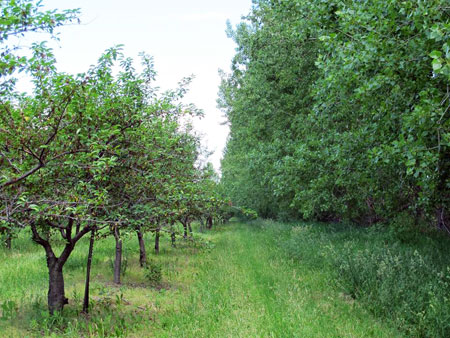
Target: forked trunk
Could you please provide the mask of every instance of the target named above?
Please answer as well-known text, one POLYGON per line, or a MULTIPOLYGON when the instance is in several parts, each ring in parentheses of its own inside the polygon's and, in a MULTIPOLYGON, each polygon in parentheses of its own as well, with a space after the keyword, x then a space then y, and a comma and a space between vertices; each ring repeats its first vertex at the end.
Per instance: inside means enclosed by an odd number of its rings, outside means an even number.
POLYGON ((67 242, 59 258, 55 254, 49 241, 40 235, 37 229, 36 223, 33 222, 30 224, 32 232, 32 238, 34 242, 40 245, 45 249, 49 274, 48 306, 50 314, 54 314, 54 312, 62 311, 65 304, 68 304, 68 300, 65 296, 63 270, 63 266, 67 261, 74 248, 76 243, 87 233, 92 229, 88 226, 84 227, 73 239, 70 235, 72 231, 73 217, 68 222, 65 233, 67 242))
POLYGON ((143 238, 143 234, 141 228, 139 227, 137 231, 137 235, 139 244, 140 255, 139 260, 141 268, 142 267, 144 267, 146 263, 146 254, 145 243, 143 238))

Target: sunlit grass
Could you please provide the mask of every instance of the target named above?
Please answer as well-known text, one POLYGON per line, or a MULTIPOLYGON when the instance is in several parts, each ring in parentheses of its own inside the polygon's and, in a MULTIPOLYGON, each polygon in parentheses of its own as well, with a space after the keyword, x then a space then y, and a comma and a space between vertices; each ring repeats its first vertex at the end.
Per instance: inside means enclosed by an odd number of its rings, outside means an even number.
POLYGON ((53 325, 45 310, 47 285, 47 272, 43 250, 33 244, 24 236, 16 240, 14 249, 11 253, 0 251, 0 303, 7 300, 15 303, 18 310, 12 318, 0 323, 1 336, 36 336, 45 335, 77 337, 81 335, 89 336, 182 337, 361 337, 365 336, 390 337, 399 335, 396 331, 375 319, 360 306, 329 285, 327 269, 315 268, 307 264, 301 265, 286 258, 285 253, 277 248, 277 243, 271 232, 235 223, 218 228, 213 232, 197 235, 205 243, 213 242, 202 247, 180 240, 176 249, 171 248, 168 238, 164 238, 161 253, 156 258, 152 251, 152 235, 147 235, 146 240, 150 258, 163 265, 163 281, 159 287, 150 287, 138 262, 138 244, 134 236, 125 240, 124 244, 127 267, 121 286, 113 286, 111 262, 114 252, 114 241, 110 239, 97 242, 95 247, 92 276, 92 311, 90 317, 80 315, 88 240, 81 242, 65 267, 66 293, 70 300, 62 318, 53 325))
POLYGON ((160 317, 156 327, 155 336, 162 337, 361 337, 366 336, 391 337, 399 335, 396 331, 377 321, 356 303, 347 299, 339 292, 331 288, 325 271, 299 266, 287 260, 281 251, 276 249, 269 233, 244 226, 236 225, 216 235, 217 247, 198 266, 199 272, 196 281, 192 284, 190 292, 180 297, 180 308, 174 308, 172 312, 160 317))

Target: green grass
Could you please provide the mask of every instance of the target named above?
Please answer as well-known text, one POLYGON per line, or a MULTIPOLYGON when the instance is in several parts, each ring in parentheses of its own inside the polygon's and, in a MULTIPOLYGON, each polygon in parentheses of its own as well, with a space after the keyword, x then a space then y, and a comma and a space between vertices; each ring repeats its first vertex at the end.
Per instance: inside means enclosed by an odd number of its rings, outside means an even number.
MULTIPOLYGON (((34 245, 23 236, 15 241, 15 247, 11 253, 0 250, 0 303, 14 302, 10 318, 0 322, 1 336, 77 336, 194 337, 392 337, 401 336, 392 326, 377 319, 357 302, 342 293, 330 280, 332 265, 315 266, 313 260, 304 264, 288 257, 282 245, 288 238, 289 231, 277 231, 235 223, 218 228, 210 233, 196 235, 203 245, 180 241, 177 250, 170 247, 168 238, 164 238, 161 254, 157 257, 150 253, 151 258, 162 266, 163 280, 159 287, 150 287, 138 265, 138 252, 137 241, 134 237, 125 241, 127 270, 121 287, 113 286, 110 260, 113 256, 114 242, 110 239, 96 243, 92 276, 92 312, 90 318, 80 314, 85 264, 88 241, 82 241, 65 267, 66 293, 70 301, 61 318, 50 318, 45 311, 47 280, 45 261, 42 249, 34 245)), ((151 236, 147 235, 146 240, 150 250, 151 236)))
POLYGON ((327 272, 299 265, 287 260, 283 252, 277 248, 272 233, 242 225, 226 226, 218 231, 215 238, 217 242, 216 248, 198 264, 198 275, 190 287, 189 293, 179 299, 175 307, 159 319, 155 335, 159 337, 362 337, 366 336, 385 337, 398 336, 397 332, 374 319, 360 306, 329 286, 327 272))
POLYGON ((397 328, 409 337, 450 337, 450 265, 448 261, 450 238, 441 232, 416 227, 405 223, 405 228, 383 226, 365 228, 342 224, 305 223, 290 225, 266 221, 253 224, 263 231, 271 233, 280 242, 285 254, 301 266, 327 272, 330 283, 334 289, 343 291, 349 299, 354 299, 377 317, 397 328))

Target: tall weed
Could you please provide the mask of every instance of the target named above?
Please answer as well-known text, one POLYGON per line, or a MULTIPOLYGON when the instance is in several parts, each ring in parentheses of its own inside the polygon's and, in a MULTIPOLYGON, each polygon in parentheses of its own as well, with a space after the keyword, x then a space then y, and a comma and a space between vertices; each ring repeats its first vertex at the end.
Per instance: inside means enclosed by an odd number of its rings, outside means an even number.
MULTIPOLYGON (((296 225, 278 237, 284 239, 281 246, 289 257, 300 263, 320 269, 327 269, 330 273, 330 283, 355 299, 359 300, 373 313, 379 317, 392 321, 397 327, 409 335, 419 337, 450 337, 450 265, 446 262, 449 240, 440 235, 420 233, 420 229, 415 233, 407 233, 413 229, 405 225, 404 219, 400 217, 398 221, 403 223, 401 229, 389 227, 356 228, 348 225, 308 224, 296 225)), ((282 228, 276 226, 277 232, 282 228)))

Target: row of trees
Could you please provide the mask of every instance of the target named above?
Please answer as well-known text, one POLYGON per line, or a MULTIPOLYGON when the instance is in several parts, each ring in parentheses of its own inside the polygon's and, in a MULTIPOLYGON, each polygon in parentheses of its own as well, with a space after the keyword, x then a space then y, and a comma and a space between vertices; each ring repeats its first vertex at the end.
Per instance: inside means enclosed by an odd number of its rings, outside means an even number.
POLYGON ((449 232, 450 178, 450 8, 446 0, 417 1, 293 0, 256 0, 250 14, 234 30, 229 26, 228 33, 238 46, 230 74, 223 74, 219 103, 226 113, 231 126, 231 132, 222 164, 223 184, 234 204, 251 207, 264 217, 299 218, 322 220, 349 220, 363 224, 392 220, 399 214, 406 215, 412 220, 433 223, 449 232))
POLYGON ((7 41, 31 31, 52 33, 55 27, 77 20, 78 11, 43 11, 39 3, 30 0, 2 1, 0 76, 0 229, 8 246, 16 232, 27 227, 31 231, 33 240, 45 250, 49 275, 48 307, 51 312, 62 310, 67 301, 64 290, 63 268, 78 242, 87 234, 91 234, 90 256, 95 239, 111 235, 116 239, 115 282, 120 284, 120 269, 122 250, 121 232, 136 232, 139 241, 141 265, 145 265, 146 255, 143 234, 148 231, 155 232, 155 251, 159 250, 160 231, 170 232, 174 243, 176 234, 175 221, 184 225, 184 236, 188 236, 191 219, 202 219, 211 227, 212 221, 226 205, 218 194, 216 179, 210 166, 203 167, 198 164, 199 141, 186 122, 187 117, 202 114, 195 106, 181 103, 190 79, 184 79, 177 89, 161 93, 153 85, 155 74, 152 58, 145 54, 141 54, 141 64, 135 67, 133 60, 124 56, 119 46, 106 51, 86 73, 75 75, 62 73, 57 70, 55 57, 45 43, 35 43, 26 50, 16 48, 7 41), (31 94, 17 93, 15 75, 22 71, 32 81, 34 88, 31 94))

